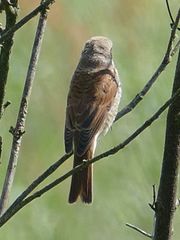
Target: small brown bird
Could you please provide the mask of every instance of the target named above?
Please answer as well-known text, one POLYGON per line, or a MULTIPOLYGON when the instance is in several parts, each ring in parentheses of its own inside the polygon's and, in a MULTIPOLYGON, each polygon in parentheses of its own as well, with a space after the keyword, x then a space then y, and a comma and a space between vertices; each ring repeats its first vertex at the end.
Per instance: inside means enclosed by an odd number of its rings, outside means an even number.
MULTIPOLYGON (((74 151, 74 163, 73 167, 75 167, 83 162, 83 160, 89 160, 93 158, 97 142, 99 135, 103 133, 106 134, 113 122, 116 116, 121 95, 121 90, 119 78, 117 70, 114 65, 112 58, 112 41, 106 37, 96 36, 87 41, 81 55, 79 63, 75 71, 71 81, 70 88, 67 101, 66 118, 64 138, 65 138, 65 149, 67 153, 74 151)), ((72 177, 71 186, 69 196, 69 203, 75 203, 79 195, 83 202, 88 203, 92 203, 92 164, 86 168, 76 173, 72 177)))

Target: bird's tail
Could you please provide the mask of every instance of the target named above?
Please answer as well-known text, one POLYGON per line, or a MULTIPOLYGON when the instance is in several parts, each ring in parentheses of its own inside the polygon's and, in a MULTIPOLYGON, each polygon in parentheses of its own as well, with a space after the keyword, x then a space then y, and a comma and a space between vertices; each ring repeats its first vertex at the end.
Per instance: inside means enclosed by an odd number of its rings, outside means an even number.
MULTIPOLYGON (((92 201, 92 179, 93 167, 94 166, 90 165, 89 166, 79 171, 72 176, 70 191, 69 196, 69 203, 75 203, 79 195, 83 203, 91 203, 92 201)), ((75 167, 79 165, 84 161, 82 160, 90 160, 92 157, 92 151, 90 150, 88 150, 84 155, 80 156, 75 155, 74 158, 74 163, 73 167, 75 167)))

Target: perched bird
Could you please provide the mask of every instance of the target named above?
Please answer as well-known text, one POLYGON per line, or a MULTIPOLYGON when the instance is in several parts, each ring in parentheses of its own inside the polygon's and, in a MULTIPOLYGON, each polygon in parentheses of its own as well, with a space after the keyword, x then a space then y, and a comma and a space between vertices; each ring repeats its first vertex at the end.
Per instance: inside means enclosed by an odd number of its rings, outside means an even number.
MULTIPOLYGON (((97 142, 99 135, 103 133, 106 134, 113 122, 116 116, 121 95, 121 90, 119 78, 117 70, 112 59, 112 41, 106 37, 96 36, 87 41, 81 55, 80 60, 74 73, 71 81, 70 88, 67 100, 66 117, 64 137, 65 139, 65 149, 67 153, 74 151, 74 168, 85 160, 89 160, 93 158, 97 142)), ((69 203, 75 203, 79 195, 83 203, 92 203, 92 164, 72 176, 71 186, 69 196, 69 203)))

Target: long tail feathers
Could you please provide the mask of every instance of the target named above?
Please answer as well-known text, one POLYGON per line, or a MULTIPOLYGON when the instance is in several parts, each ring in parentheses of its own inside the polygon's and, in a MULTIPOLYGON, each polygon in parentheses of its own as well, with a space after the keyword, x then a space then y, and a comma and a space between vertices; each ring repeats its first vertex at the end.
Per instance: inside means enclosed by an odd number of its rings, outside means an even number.
MULTIPOLYGON (((76 173, 72 176, 70 191, 69 196, 69 203, 73 203, 77 201, 79 195, 83 203, 92 203, 92 177, 93 167, 94 166, 90 165, 88 167, 76 173)), ((80 157, 78 156, 74 156, 74 167, 82 163, 83 159, 88 160, 92 158, 92 155, 89 149, 84 155, 80 157)))

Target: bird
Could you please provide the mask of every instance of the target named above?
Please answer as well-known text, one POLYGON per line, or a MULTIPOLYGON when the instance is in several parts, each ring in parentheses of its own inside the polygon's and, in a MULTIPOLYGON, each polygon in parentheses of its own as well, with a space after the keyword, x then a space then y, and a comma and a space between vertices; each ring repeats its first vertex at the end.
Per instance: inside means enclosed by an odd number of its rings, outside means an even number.
MULTIPOLYGON (((69 91, 67 98, 66 117, 64 135, 65 149, 66 153, 74 152, 74 159, 73 168, 81 164, 85 161, 91 160, 94 156, 98 138, 103 134, 105 135, 110 128, 114 121, 118 111, 118 107, 122 93, 119 75, 112 58, 112 42, 109 38, 102 36, 93 36, 86 42, 81 54, 79 62, 71 79, 69 91)), ((81 202, 89 204, 93 202, 93 188, 92 183, 93 179, 93 166, 91 164, 72 175, 71 183, 68 202, 71 203, 75 203, 80 196, 81 202)))

